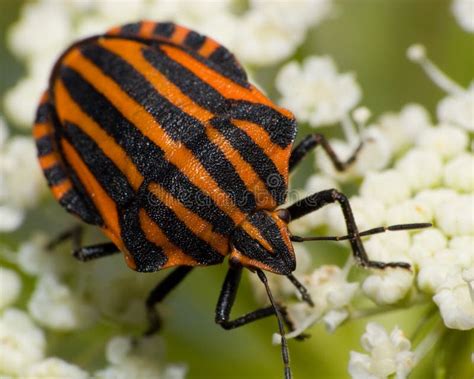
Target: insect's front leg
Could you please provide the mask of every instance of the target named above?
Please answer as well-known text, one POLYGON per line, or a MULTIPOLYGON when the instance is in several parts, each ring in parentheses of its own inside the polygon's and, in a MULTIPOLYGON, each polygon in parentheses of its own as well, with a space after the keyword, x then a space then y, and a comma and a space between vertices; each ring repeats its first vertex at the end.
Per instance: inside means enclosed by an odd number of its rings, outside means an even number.
POLYGON ((371 261, 368 257, 362 242, 358 228, 356 224, 350 204, 348 199, 345 195, 334 189, 330 189, 316 193, 301 200, 293 204, 287 208, 290 214, 292 220, 294 220, 319 209, 328 204, 337 202, 341 207, 344 217, 351 247, 355 258, 359 264, 365 267, 376 268, 382 269, 388 267, 397 267, 409 269, 410 265, 405 262, 389 262, 371 261))
POLYGON ((339 158, 327 140, 322 134, 316 133, 307 136, 292 150, 289 162, 289 171, 291 172, 301 161, 306 155, 318 146, 321 146, 329 157, 335 168, 339 171, 345 171, 356 159, 363 146, 362 141, 347 160, 343 161, 339 158))

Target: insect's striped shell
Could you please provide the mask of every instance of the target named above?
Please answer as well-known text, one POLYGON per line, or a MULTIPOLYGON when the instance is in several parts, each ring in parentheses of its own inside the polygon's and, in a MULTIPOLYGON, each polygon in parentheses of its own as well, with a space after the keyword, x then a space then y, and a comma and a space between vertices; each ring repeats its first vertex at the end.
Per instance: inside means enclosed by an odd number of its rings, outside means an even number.
POLYGON ((64 207, 88 223, 98 225, 125 254, 129 266, 139 271, 153 271, 176 265, 207 265, 220 263, 229 251, 229 235, 248 215, 258 209, 273 210, 285 200, 288 178, 288 159, 297 128, 292 113, 278 107, 247 81, 245 72, 229 51, 211 39, 171 23, 140 22, 113 29, 103 36, 93 37, 75 44, 59 59, 52 74, 49 91, 45 93, 38 111, 34 131, 41 165, 54 195, 64 207))

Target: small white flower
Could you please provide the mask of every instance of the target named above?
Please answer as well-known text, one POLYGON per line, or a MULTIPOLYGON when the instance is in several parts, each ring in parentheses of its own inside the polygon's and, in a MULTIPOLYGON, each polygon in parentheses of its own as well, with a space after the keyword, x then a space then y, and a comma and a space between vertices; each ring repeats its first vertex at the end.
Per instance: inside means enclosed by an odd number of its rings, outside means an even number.
POLYGON ((396 303, 405 297, 412 287, 414 280, 414 274, 410 271, 402 269, 384 269, 366 278, 362 285, 363 292, 376 303, 380 305, 396 303))
POLYGON ((439 155, 435 152, 428 150, 423 150, 418 148, 414 148, 408 152, 405 156, 398 161, 396 165, 397 170, 404 176, 404 180, 408 183, 413 191, 418 191, 427 188, 433 187, 441 182, 442 170, 442 161, 439 155))
POLYGON ((173 365, 162 367, 159 362, 159 358, 163 355, 161 338, 157 336, 153 336, 145 339, 140 339, 132 346, 132 341, 131 337, 116 337, 111 339, 106 348, 107 353, 106 355, 110 365, 104 369, 98 371, 94 374, 94 378, 101 379, 124 379, 135 378, 160 379, 164 378, 177 379, 184 379, 187 369, 183 366, 173 365))
POLYGON ((315 56, 310 56, 300 65, 294 61, 284 66, 277 75, 276 86, 282 95, 281 104, 293 111, 298 119, 306 122, 315 127, 335 123, 342 120, 361 99, 361 89, 355 80, 354 75, 349 73, 339 74, 332 58, 325 56, 321 57, 315 56))
POLYGON ((409 199, 402 202, 398 204, 395 204, 388 208, 386 214, 386 219, 392 224, 417 223, 424 223, 431 222, 433 218, 433 213, 429 205, 422 201, 417 200, 413 199, 409 199))
POLYGON ((435 217, 438 227, 445 233, 450 236, 469 235, 474 234, 474 194, 468 194, 464 195, 460 195, 447 202, 440 204, 435 211, 435 217))
POLYGON ((460 275, 450 275, 439 287, 433 299, 439 308, 444 322, 447 327, 460 330, 469 330, 474 329, 474 303, 471 298, 468 284, 464 281, 462 279, 460 275))
POLYGON ((440 121, 453 124, 461 127, 471 132, 474 131, 474 84, 469 89, 460 93, 453 94, 440 101, 437 108, 437 114, 440 121))
POLYGON ((22 288, 22 284, 20 276, 14 271, 0 266, 0 310, 10 305, 15 302, 18 297, 20 293, 22 288))
POLYGON ((381 116, 377 123, 381 131, 385 134, 386 138, 391 144, 393 152, 397 153, 412 145, 425 130, 431 126, 429 114, 425 108, 418 104, 406 104, 399 113, 386 113, 381 116))
POLYGON ((421 231, 413 236, 412 243, 409 250, 409 256, 419 265, 423 264, 425 260, 432 257, 437 251, 441 251, 447 247, 447 238, 438 228, 433 227, 428 229, 421 231))
POLYGON ((71 330, 87 326, 94 322, 97 316, 95 310, 87 304, 71 291, 71 289, 64 284, 58 281, 58 279, 51 275, 45 275, 39 279, 28 305, 28 309, 37 322, 49 328, 57 330, 71 330))
POLYGON ((469 139, 466 132, 454 126, 447 124, 438 125, 440 126, 425 129, 418 137, 416 143, 420 148, 431 150, 441 155, 444 159, 448 159, 464 152, 468 144, 469 139))
POLYGON ((55 357, 51 357, 46 359, 35 364, 29 368, 24 378, 25 379, 86 379, 90 377, 89 374, 77 366, 55 357))
POLYGON ((0 232, 10 232, 15 230, 23 223, 24 219, 24 211, 21 209, 7 205, 0 205, 0 232))
POLYGON ((474 33, 474 2, 471 0, 453 0, 451 9, 457 21, 462 28, 467 32, 474 33))
POLYGON ((474 155, 471 153, 465 153, 456 157, 447 163, 444 168, 443 182, 449 187, 461 192, 472 193, 474 192, 474 155))
POLYGON ((37 161, 36 152, 36 148, 31 138, 23 137, 13 137, 7 143, 4 149, 0 153, 0 170, 2 174, 0 185, 0 202, 6 202, 10 206, 20 208, 26 208, 34 206, 43 192, 44 184, 44 179, 37 161))
POLYGON ((362 347, 370 354, 363 354, 352 351, 348 369, 352 378, 357 379, 373 379, 386 378, 393 375, 398 379, 406 378, 415 365, 415 357, 414 353, 410 351, 411 345, 409 340, 404 337, 403 332, 396 326, 389 336, 382 326, 375 323, 368 323, 366 329, 366 333, 362 336, 361 341, 362 347))
POLYGON ((22 14, 17 23, 13 25, 9 33, 8 40, 10 49, 20 57, 25 58, 40 55, 46 50, 58 49, 58 51, 65 47, 70 37, 72 23, 70 22, 69 14, 62 3, 54 2, 43 1, 35 3, 28 3, 22 9, 22 14))
POLYGON ((376 199, 387 205, 395 204, 409 198, 410 194, 410 186, 404 174, 397 170, 390 169, 379 173, 374 172, 367 174, 360 188, 360 194, 364 197, 370 200, 372 199, 376 199))
POLYGON ((288 309, 290 316, 296 325, 296 330, 289 335, 289 338, 299 334, 316 321, 330 312, 335 310, 338 314, 334 314, 327 315, 326 324, 330 329, 334 328, 347 318, 349 314, 345 308, 351 301, 358 289, 359 284, 355 282, 348 282, 346 278, 347 273, 337 266, 327 265, 314 270, 312 274, 303 276, 302 281, 312 298, 315 306, 311 307, 305 303, 298 303, 290 305, 288 309))
MULTIPOLYGON (((351 198, 350 203, 357 225, 360 231, 380 226, 385 224, 386 217, 385 216, 386 212, 384 204, 380 201, 376 199, 370 200, 357 196, 351 198)), ((347 226, 340 206, 336 204, 333 204, 326 207, 326 222, 332 233, 340 236, 347 234, 347 226)))
POLYGON ((43 359, 45 351, 46 343, 43 331, 36 326, 25 312, 11 308, 4 311, 3 315, 0 316, 0 372, 5 374, 16 375, 24 373, 27 368, 33 364, 43 359))

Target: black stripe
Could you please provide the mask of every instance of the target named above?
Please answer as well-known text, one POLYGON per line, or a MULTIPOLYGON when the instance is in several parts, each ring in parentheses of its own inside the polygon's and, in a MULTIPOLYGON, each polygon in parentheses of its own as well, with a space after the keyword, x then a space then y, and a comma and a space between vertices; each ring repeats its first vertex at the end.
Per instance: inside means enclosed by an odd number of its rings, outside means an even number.
POLYGON ((184 44, 188 47, 197 50, 203 45, 206 39, 206 37, 194 31, 190 31, 186 37, 184 41, 184 44))
POLYGON ((213 225, 218 233, 228 235, 234 227, 234 223, 214 202, 210 197, 205 194, 196 186, 174 165, 168 162, 162 150, 154 143, 140 132, 137 128, 121 115, 105 97, 99 93, 76 72, 68 68, 62 68, 61 77, 70 94, 76 103, 110 135, 127 153, 143 176, 160 184, 169 192, 189 209, 213 225))
POLYGON ((233 118, 250 121, 260 126, 268 132, 273 143, 277 144, 281 147, 285 147, 292 143, 296 134, 296 123, 294 119, 289 119, 273 109, 263 104, 253 103, 245 101, 233 100, 227 99, 223 96, 211 86, 201 80, 190 71, 166 55, 166 53, 158 49, 152 50, 148 49, 144 51, 144 56, 146 60, 177 86, 196 103, 217 115, 229 114, 233 118))
POLYGON ((54 186, 59 184, 65 180, 67 179, 67 174, 60 162, 58 162, 51 167, 44 170, 43 171, 46 178, 49 186, 54 186))
POLYGON ((282 204, 286 198, 286 191, 287 187, 286 183, 273 162, 261 148, 243 131, 231 123, 229 118, 222 117, 211 119, 211 125, 224 135, 234 148, 238 151, 245 161, 249 163, 260 178, 265 184, 267 189, 270 193, 278 205, 282 204))
POLYGON ((269 243, 272 248, 273 252, 268 251, 256 240, 244 230, 241 228, 236 229, 231 241, 240 253, 248 257, 263 263, 271 267, 276 268, 279 272, 291 271, 295 269, 293 260, 288 252, 288 248, 283 239, 280 231, 277 225, 270 215, 264 211, 259 211, 251 215, 248 219, 260 232, 265 240, 269 243))
POLYGON ((52 135, 44 135, 44 136, 37 139, 35 141, 37 152, 38 157, 44 156, 49 154, 53 152, 54 148, 54 144, 53 142, 52 135))
POLYGON ((82 184, 76 176, 74 171, 65 160, 59 141, 63 132, 63 127, 58 118, 53 106, 52 105, 50 115, 50 121, 54 131, 53 139, 51 142, 51 147, 61 155, 61 160, 68 177, 72 182, 73 186, 68 192, 63 195, 59 201, 62 206, 68 211, 80 217, 84 222, 95 225, 103 226, 103 220, 94 204, 85 190, 82 184))
POLYGON ((86 134, 75 124, 65 121, 64 135, 75 149, 91 172, 107 193, 114 201, 120 209, 124 207, 135 197, 134 191, 128 182, 126 178, 112 161, 105 155, 100 147, 86 134))
POLYGON ((153 51, 149 49, 144 50, 143 54, 145 59, 154 67, 178 87, 184 93, 199 105, 209 110, 213 113, 219 115, 227 113, 229 106, 226 99, 212 87, 205 83, 190 71, 179 64, 168 56, 160 49, 158 48, 153 51))
POLYGON ((284 148, 293 142, 295 138, 297 129, 295 120, 287 118, 275 110, 263 104, 254 103, 242 100, 229 100, 229 116, 236 119, 249 121, 262 126, 267 130, 271 138, 272 142, 284 148))
POLYGON ((90 224, 103 226, 103 222, 102 218, 92 205, 92 208, 84 202, 84 197, 79 194, 77 190, 73 187, 68 191, 59 199, 59 203, 69 212, 73 213, 79 217, 84 221, 90 224))
POLYGON ((200 263, 207 265, 221 263, 224 257, 214 249, 205 241, 201 239, 180 220, 172 210, 151 193, 148 195, 154 198, 152 201, 148 201, 144 204, 146 212, 150 217, 160 228, 171 242, 187 254, 200 263))
POLYGON ((170 137, 177 141, 183 142, 187 148, 191 150, 195 156, 218 184, 235 202, 240 209, 245 212, 252 212, 256 207, 256 200, 252 193, 248 191, 243 181, 217 145, 210 141, 206 135, 204 126, 197 120, 175 106, 165 97, 160 95, 148 81, 136 70, 121 58, 105 49, 94 44, 81 48, 83 55, 89 59, 107 75, 113 79, 125 92, 145 108, 147 112, 151 114, 170 137))
POLYGON ((136 271, 143 272, 154 272, 159 270, 166 263, 168 259, 162 248, 149 241, 144 234, 140 222, 139 215, 140 203, 146 202, 146 193, 140 190, 136 200, 129 205, 126 210, 119 210, 120 216, 121 236, 122 240, 134 259, 136 267, 136 271))
POLYGON ((134 35, 138 34, 142 25, 142 23, 140 22, 134 22, 136 23, 132 23, 124 25, 121 29, 120 35, 121 34, 130 34, 134 35))
POLYGON ((219 46, 208 58, 220 66, 225 68, 233 77, 239 77, 247 82, 247 76, 244 70, 235 57, 232 53, 223 46, 219 46))
POLYGON ((35 119, 35 123, 47 123, 49 120, 49 114, 50 106, 48 102, 43 102, 37 109, 35 119))
POLYGON ((168 38, 172 36, 175 30, 175 24, 171 22, 161 22, 156 24, 153 34, 159 36, 168 38))

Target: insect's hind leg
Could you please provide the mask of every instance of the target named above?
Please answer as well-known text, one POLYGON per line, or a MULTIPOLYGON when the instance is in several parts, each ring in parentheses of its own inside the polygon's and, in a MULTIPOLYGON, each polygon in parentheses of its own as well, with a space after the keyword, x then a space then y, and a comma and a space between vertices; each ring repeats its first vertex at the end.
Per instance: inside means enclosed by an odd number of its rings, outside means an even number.
POLYGON ((316 193, 301 200, 293 204, 287 208, 290 214, 291 220, 294 220, 319 209, 328 204, 337 202, 341 207, 344 217, 351 247, 355 258, 359 264, 365 267, 376 268, 397 267, 409 269, 410 265, 405 262, 387 262, 373 261, 369 260, 361 239, 353 214, 348 198, 345 195, 334 189, 330 189, 316 193))
POLYGON ((318 146, 322 147, 330 159, 334 166, 339 171, 345 171, 356 159, 363 146, 362 141, 347 160, 343 161, 339 158, 326 139, 322 134, 315 133, 307 136, 292 150, 289 161, 289 172, 293 171, 294 169, 309 152, 313 150, 318 146))
POLYGON ((189 273, 193 267, 187 266, 180 266, 175 269, 166 277, 161 281, 158 284, 149 294, 146 301, 146 307, 149 326, 143 335, 148 336, 155 334, 160 330, 162 323, 158 312, 156 308, 156 304, 162 301, 189 273))

